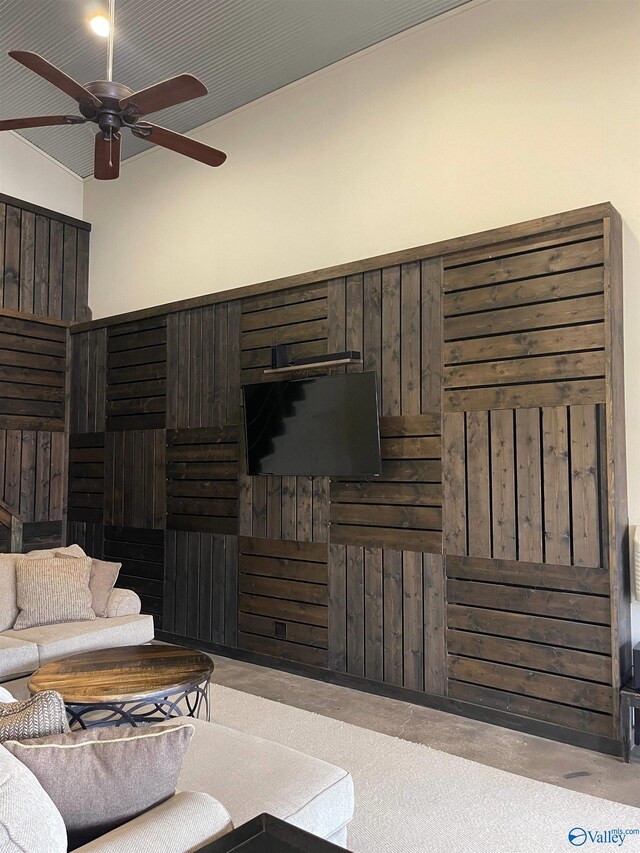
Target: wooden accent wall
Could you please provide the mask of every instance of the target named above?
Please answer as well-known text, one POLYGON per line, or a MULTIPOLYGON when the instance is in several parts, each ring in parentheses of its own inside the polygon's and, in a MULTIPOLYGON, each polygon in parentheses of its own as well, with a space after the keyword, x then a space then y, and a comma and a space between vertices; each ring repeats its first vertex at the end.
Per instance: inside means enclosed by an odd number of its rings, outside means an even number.
MULTIPOLYGON (((0 193, 0 497, 23 522, 23 550, 60 545, 64 539, 67 481, 68 387, 68 327, 72 321, 88 321, 91 315, 87 304, 90 225, 0 193)), ((2 542, 1 549, 6 550, 10 543, 2 542)))
POLYGON ((91 316, 88 305, 89 224, 5 195, 0 194, 0 307, 39 316, 81 322, 89 320, 91 316))
POLYGON ((23 547, 28 548, 62 543, 66 492, 66 467, 67 324, 10 311, 0 311, 0 497, 23 521, 23 547))
POLYGON ((106 556, 123 560, 123 581, 137 589, 163 636, 252 656, 399 696, 614 752, 619 749, 618 690, 630 667, 623 392, 620 219, 610 204, 604 204, 454 240, 74 327, 69 510, 74 535, 106 556), (324 478, 247 476, 241 406, 241 384, 268 381, 272 344, 286 343, 293 358, 352 349, 362 352, 363 364, 331 369, 376 372, 383 460, 382 477, 373 482, 324 478))

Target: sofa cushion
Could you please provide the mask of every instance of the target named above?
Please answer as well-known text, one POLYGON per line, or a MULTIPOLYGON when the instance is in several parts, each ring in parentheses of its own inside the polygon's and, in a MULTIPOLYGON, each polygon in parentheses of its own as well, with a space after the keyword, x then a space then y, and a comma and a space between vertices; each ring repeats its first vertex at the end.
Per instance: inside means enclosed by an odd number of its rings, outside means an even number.
POLYGON ((66 709, 61 695, 54 690, 45 690, 24 701, 14 701, 0 704, 0 741, 29 739, 64 733, 69 731, 66 709))
POLYGON ((181 764, 192 737, 193 727, 187 723, 174 724, 170 727, 119 727, 96 728, 22 741, 10 740, 5 742, 4 747, 30 769, 62 815, 67 831, 70 850, 74 849, 125 823, 174 795, 181 764))
POLYGON ((91 564, 91 558, 64 557, 49 559, 31 559, 25 556, 16 563, 16 597, 19 613, 14 626, 15 631, 35 626, 95 619, 95 614, 91 607, 91 593, 89 587, 91 564))
POLYGON ((154 637, 153 617, 149 615, 135 615, 110 618, 97 618, 91 621, 40 626, 16 631, 12 630, 5 632, 0 638, 27 640, 31 643, 35 643, 39 654, 40 666, 59 657, 111 647, 143 644, 151 641, 154 637))
POLYGON ((142 815, 76 850, 76 853, 148 853, 155 850, 164 853, 182 853, 199 850, 203 846, 228 833, 233 827, 229 816, 224 806, 208 795, 200 792, 181 792, 142 815))
POLYGON ((16 602, 16 573, 15 568, 17 560, 20 555, 12 554, 0 554, 0 632, 4 631, 13 627, 16 618, 18 614, 18 608, 16 602))
POLYGON ((177 790, 196 790, 210 794, 227 808, 235 827, 262 813, 266 812, 325 838, 337 831, 352 819, 354 804, 353 783, 349 772, 318 759, 275 743, 213 723, 193 718, 195 731, 191 746, 183 764, 177 790))
MULTIPOLYGON (((39 655, 38 646, 30 639, 17 636, 11 637, 0 633, 0 678, 4 678, 9 676, 33 672, 39 665, 39 655)), ((25 632, 16 632, 18 635, 25 632)))
POLYGON ((97 616, 106 617, 109 598, 118 577, 122 564, 118 563, 109 562, 92 558, 91 565, 91 571, 89 581, 89 586, 92 598, 92 608, 97 616))
POLYGON ((39 783, 31 771, 7 750, 0 746, 0 850, 5 853, 67 853, 67 835, 62 817, 50 798, 39 783))

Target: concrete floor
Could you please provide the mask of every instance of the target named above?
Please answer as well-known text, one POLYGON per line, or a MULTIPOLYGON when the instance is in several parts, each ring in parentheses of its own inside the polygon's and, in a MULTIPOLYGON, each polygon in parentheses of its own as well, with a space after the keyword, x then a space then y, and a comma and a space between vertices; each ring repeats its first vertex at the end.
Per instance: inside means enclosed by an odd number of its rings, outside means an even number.
POLYGON ((213 681, 222 685, 393 736, 398 737, 527 777, 640 808, 640 760, 626 766, 620 759, 419 706, 346 688, 259 666, 212 655, 215 665, 213 681))

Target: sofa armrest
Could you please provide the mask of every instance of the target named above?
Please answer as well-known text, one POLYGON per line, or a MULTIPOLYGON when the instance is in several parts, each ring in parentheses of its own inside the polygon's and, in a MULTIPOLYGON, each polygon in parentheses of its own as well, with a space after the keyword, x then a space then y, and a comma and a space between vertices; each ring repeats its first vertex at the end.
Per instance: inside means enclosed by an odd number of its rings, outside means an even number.
POLYGON ((120 588, 116 588, 111 591, 108 599, 106 609, 106 618, 113 617, 133 615, 138 615, 141 610, 141 601, 138 595, 132 590, 120 588))
POLYGON ((163 803, 153 808, 136 818, 77 849, 76 853, 169 853, 191 853, 231 831, 233 827, 230 817, 224 806, 206 793, 180 792, 163 803))

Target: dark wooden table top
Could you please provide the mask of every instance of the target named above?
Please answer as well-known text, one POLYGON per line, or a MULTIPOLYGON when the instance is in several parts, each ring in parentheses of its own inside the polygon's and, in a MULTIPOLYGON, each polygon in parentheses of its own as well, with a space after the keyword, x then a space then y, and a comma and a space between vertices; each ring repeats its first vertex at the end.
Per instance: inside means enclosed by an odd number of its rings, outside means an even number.
POLYGON ((210 676, 214 668, 213 661, 206 655, 197 651, 170 645, 141 645, 119 647, 82 653, 49 663, 37 670, 28 682, 30 693, 36 693, 45 690, 59 691, 66 703, 86 704, 91 703, 132 701, 164 691, 176 691, 200 683, 210 676))
POLYGON ((233 853, 238 850, 244 853, 333 853, 333 851, 345 851, 343 848, 271 815, 263 813, 218 839, 198 849, 197 853, 233 853))

